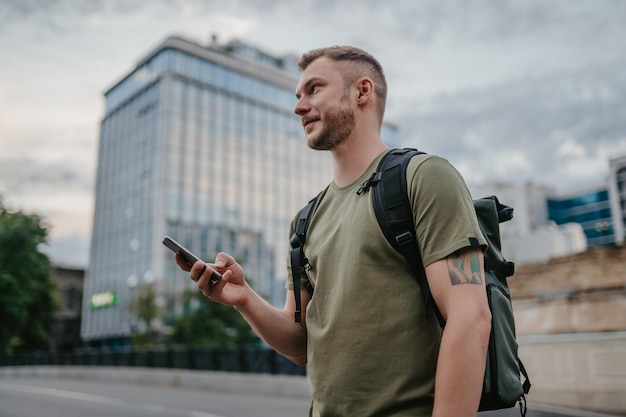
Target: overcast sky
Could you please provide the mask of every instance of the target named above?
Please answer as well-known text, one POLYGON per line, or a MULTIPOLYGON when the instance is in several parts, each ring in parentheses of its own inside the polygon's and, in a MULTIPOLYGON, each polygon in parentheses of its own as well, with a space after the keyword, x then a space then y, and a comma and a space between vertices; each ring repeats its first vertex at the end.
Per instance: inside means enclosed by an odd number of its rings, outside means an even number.
POLYGON ((135 63, 169 35, 178 35, 206 44, 214 32, 223 43, 236 38, 277 55, 300 53, 313 48, 337 44, 350 44, 362 47, 378 57, 386 70, 389 86, 387 121, 397 125, 404 144, 446 157, 459 168, 470 185, 489 181, 546 184, 563 193, 605 183, 608 172, 608 158, 626 152, 626 1, 618 0, 315 0, 284 1, 272 0, 175 1, 169 0, 0 0, 0 192, 10 207, 42 215, 50 228, 48 252, 56 263, 71 266, 87 266, 92 221, 98 133, 104 106, 103 92, 134 67, 135 63))

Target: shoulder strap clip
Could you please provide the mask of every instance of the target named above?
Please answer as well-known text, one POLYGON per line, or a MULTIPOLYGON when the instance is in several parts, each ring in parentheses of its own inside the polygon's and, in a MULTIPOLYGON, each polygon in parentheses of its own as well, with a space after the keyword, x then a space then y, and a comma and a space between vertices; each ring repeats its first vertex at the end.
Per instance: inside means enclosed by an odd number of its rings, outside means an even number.
POLYGON ((375 171, 370 177, 369 179, 362 183, 358 190, 356 191, 357 195, 361 195, 368 191, 370 187, 380 181, 380 180, 382 176, 381 172, 377 171, 375 171))

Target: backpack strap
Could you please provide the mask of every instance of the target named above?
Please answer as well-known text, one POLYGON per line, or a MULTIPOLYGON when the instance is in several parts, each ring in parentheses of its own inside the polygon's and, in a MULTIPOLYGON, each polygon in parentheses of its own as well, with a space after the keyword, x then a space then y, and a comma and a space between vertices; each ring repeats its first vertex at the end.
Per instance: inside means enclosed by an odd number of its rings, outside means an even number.
POLYGON ((515 269, 514 263, 509 261, 503 261, 490 257, 484 256, 484 269, 487 271, 492 270, 496 276, 502 280, 514 275, 515 269))
POLYGON ((432 299, 426 278, 422 260, 415 236, 415 227, 410 203, 408 198, 406 172, 408 164, 412 157, 425 153, 413 148, 405 148, 401 149, 393 149, 383 156, 375 173, 358 189, 357 194, 364 194, 371 186, 374 210, 381 229, 388 242, 398 251, 402 254, 411 266, 422 290, 427 313, 431 304, 441 326, 444 322, 443 318, 432 299))
MULTIPOLYGON (((301 284, 301 276, 302 270, 309 270, 311 267, 304 253, 304 245, 306 238, 306 233, 308 229, 315 206, 321 194, 321 192, 307 204, 300 212, 296 221, 294 233, 290 239, 290 244, 292 248, 290 253, 293 287, 296 307, 295 314, 295 322, 301 322, 301 296, 300 292, 301 284)), ((310 293, 310 287, 307 287, 310 293)))

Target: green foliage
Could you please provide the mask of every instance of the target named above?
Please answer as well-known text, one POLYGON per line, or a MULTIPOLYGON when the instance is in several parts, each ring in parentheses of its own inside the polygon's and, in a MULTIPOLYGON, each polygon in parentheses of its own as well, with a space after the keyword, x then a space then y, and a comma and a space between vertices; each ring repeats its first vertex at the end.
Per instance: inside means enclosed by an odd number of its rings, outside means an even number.
POLYGON ((143 284, 138 287, 137 297, 131 307, 131 311, 136 314, 137 318, 142 322, 143 322, 146 328, 152 328, 153 321, 160 317, 161 313, 156 303, 156 293, 153 284, 143 284))
POLYGON ((155 322, 161 318, 163 313, 156 303, 156 292, 153 284, 141 284, 137 289, 137 293, 135 297, 128 306, 130 312, 135 315, 139 323, 136 329, 137 333, 132 335, 132 341, 134 346, 144 346, 158 344, 160 337, 159 332, 154 328, 155 322))
POLYGON ((41 348, 45 344, 58 304, 55 293, 55 284, 52 277, 52 268, 49 258, 39 250, 39 245, 46 243, 47 231, 42 225, 42 221, 37 215, 8 210, 0 195, 0 355, 10 354, 15 349, 25 350, 41 348))
POLYGON ((138 287, 136 297, 128 306, 131 313, 135 315, 139 321, 138 332, 132 336, 133 346, 177 345, 211 347, 226 347, 258 344, 259 340, 248 324, 234 308, 212 302, 204 297, 199 291, 188 289, 178 295, 179 301, 183 306, 182 314, 173 317, 170 311, 175 303, 175 296, 171 295, 163 308, 156 304, 157 295, 153 284, 145 284, 138 287), (168 332, 162 332, 163 328, 157 329, 156 323, 163 321, 168 316, 168 332))
POLYGON ((252 330, 250 326, 234 308, 210 301, 197 290, 188 290, 183 293, 184 314, 176 318, 172 324, 171 343, 176 344, 212 347, 219 346, 234 346, 258 344, 259 340, 252 330))

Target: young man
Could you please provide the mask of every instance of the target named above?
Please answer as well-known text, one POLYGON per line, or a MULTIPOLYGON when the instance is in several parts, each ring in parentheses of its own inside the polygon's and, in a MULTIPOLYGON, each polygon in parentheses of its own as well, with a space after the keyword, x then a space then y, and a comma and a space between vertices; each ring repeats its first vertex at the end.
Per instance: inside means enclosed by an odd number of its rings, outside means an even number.
POLYGON ((480 398, 490 326, 490 313, 485 296, 482 251, 485 244, 476 219, 469 191, 459 173, 444 159, 428 155, 414 157, 408 167, 407 186, 414 213, 416 234, 432 295, 446 322, 445 331, 441 331, 434 314, 428 314, 417 280, 404 258, 387 243, 377 223, 369 193, 358 195, 355 191, 369 178, 387 149, 380 137, 387 87, 381 66, 370 54, 354 47, 333 47, 312 51, 300 60, 301 78, 296 90, 297 103, 295 112, 301 119, 309 148, 331 152, 334 163, 333 181, 324 192, 312 219, 307 238, 306 253, 312 267, 303 280, 316 288, 312 297, 306 289, 301 290, 303 321, 294 322, 295 302, 290 281, 284 309, 276 309, 263 300, 247 285, 242 268, 228 255, 221 253, 210 266, 223 274, 223 279, 215 284, 210 281, 211 269, 198 262, 191 267, 177 256, 177 261, 209 299, 235 307, 244 316, 256 333, 277 351, 299 364, 307 364, 312 390, 311 416, 475 416, 480 398))

